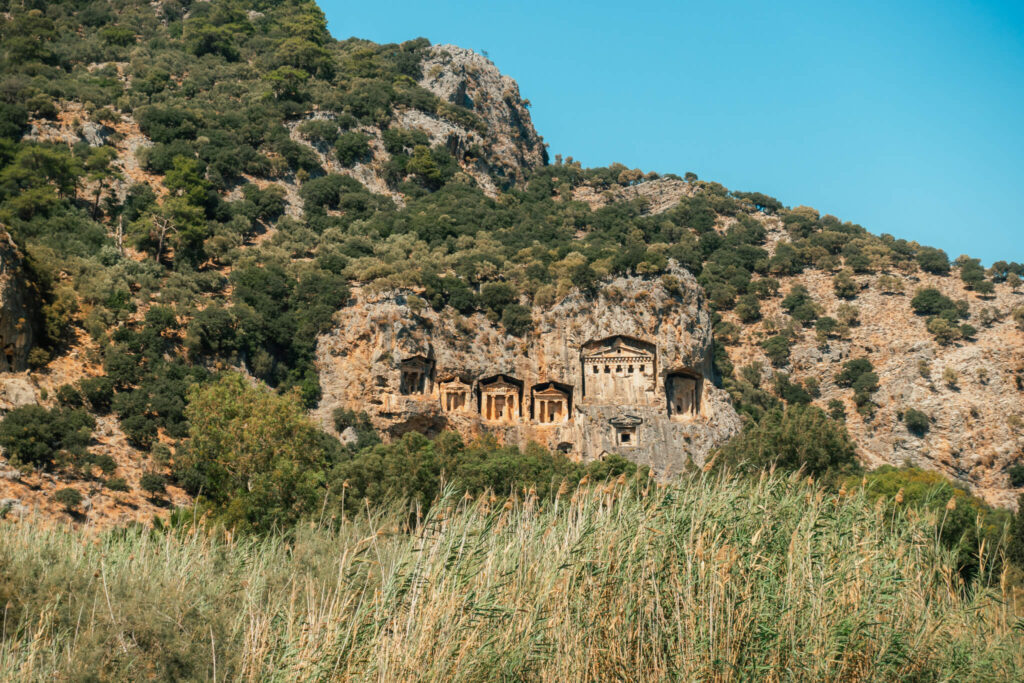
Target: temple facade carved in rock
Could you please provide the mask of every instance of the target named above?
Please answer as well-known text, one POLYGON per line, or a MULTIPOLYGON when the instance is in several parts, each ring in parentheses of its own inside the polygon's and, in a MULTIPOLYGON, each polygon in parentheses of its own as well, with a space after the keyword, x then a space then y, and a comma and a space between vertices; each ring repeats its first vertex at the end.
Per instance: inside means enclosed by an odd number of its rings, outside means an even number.
POLYGON ((455 429, 468 439, 490 432, 502 442, 525 446, 532 441, 584 461, 617 453, 661 472, 679 471, 690 461, 700 465, 715 446, 739 429, 739 421, 724 392, 716 385, 712 363, 711 319, 693 277, 681 269, 673 273, 682 286, 669 289, 659 280, 623 277, 609 286, 629 294, 618 299, 602 298, 598 303, 576 292, 548 311, 535 311, 531 332, 516 338, 480 313, 465 317, 421 307, 412 310, 402 292, 377 294, 345 308, 334 331, 319 340, 317 361, 324 393, 318 413, 326 428, 331 428, 331 411, 339 407, 365 412, 387 439, 412 431, 432 434, 455 429))
POLYGON ((600 457, 610 451, 627 455, 666 439, 665 423, 701 423, 706 416, 701 408, 705 379, 699 368, 689 367, 665 369, 655 341, 621 334, 582 342, 578 347, 578 372, 556 377, 548 376, 529 385, 511 370, 474 379, 470 368, 444 366, 428 355, 414 355, 401 359, 394 367, 392 380, 384 382, 385 386, 397 383, 401 396, 420 405, 413 409, 425 415, 437 411, 444 416, 437 423, 448 426, 475 420, 483 430, 521 428, 534 440, 544 440, 544 431, 555 431, 547 439, 549 447, 568 453, 600 457), (600 453, 586 447, 588 437, 603 444, 600 453))
MULTIPOLYGON (((657 353, 655 345, 643 340, 620 335, 583 344, 580 350, 581 369, 579 386, 552 379, 536 384, 525 394, 523 381, 510 374, 503 373, 479 379, 472 383, 463 382, 456 370, 465 375, 464 369, 435 368, 433 359, 416 355, 398 363, 398 381, 402 395, 422 397, 430 401, 437 400, 442 411, 448 413, 476 415, 486 422, 508 424, 529 423, 541 425, 566 423, 574 420, 574 414, 589 406, 665 406, 665 416, 677 421, 699 418, 703 380, 699 371, 690 368, 667 373, 662 384, 657 381, 657 353), (434 378, 436 371, 453 378, 435 385, 434 378), (577 405, 573 405, 573 395, 578 396, 577 405)), ((610 425, 618 429, 615 444, 622 446, 636 446, 638 429, 643 420, 634 416, 627 426, 610 425)))

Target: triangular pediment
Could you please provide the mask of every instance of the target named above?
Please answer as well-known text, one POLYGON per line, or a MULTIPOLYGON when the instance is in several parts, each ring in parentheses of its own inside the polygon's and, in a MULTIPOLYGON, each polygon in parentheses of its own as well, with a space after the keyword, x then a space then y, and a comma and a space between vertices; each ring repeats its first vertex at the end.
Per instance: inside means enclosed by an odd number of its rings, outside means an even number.
POLYGON ((485 391, 495 387, 509 387, 518 390, 522 387, 522 382, 511 376, 503 374, 499 374, 487 378, 481 379, 478 384, 480 390, 485 391))
POLYGON ((631 415, 621 415, 609 419, 609 424, 617 428, 634 428, 643 423, 643 419, 637 416, 631 415))
POLYGON ((416 370, 419 369, 427 369, 431 367, 433 361, 423 356, 414 356, 401 361, 400 366, 404 369, 416 370))
POLYGON ((514 385, 503 382, 495 382, 482 387, 483 392, 504 391, 518 391, 518 387, 514 385))
POLYGON ((603 349, 599 352, 586 356, 589 358, 599 358, 636 357, 651 358, 652 354, 646 350, 625 346, 621 346, 610 349, 603 349))
POLYGON ((627 338, 618 336, 597 342, 591 342, 584 351, 584 357, 588 359, 599 359, 623 357, 653 359, 653 350, 644 347, 641 342, 632 342, 627 338))

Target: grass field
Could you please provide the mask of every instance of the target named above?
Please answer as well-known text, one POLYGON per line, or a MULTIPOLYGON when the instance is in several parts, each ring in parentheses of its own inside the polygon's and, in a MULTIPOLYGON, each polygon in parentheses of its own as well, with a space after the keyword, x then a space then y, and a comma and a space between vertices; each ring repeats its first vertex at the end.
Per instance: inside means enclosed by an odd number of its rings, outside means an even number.
MULTIPOLYGON (((292 534, 269 538, 238 538, 219 531, 158 533, 139 530, 92 534, 28 523, 5 523, 0 538, 0 598, 5 604, 0 675, 4 680, 546 680, 748 680, 869 681, 1019 680, 1024 674, 1024 647, 1013 601, 1002 597, 999 575, 965 586, 935 538, 936 519, 872 504, 860 490, 840 497, 794 476, 767 475, 755 480, 700 474, 660 488, 651 481, 591 483, 571 497, 466 500, 454 493, 433 507, 411 533, 402 530, 409 518, 403 509, 330 524, 311 522, 292 534)), ((982 557, 983 575, 995 565, 982 557)))

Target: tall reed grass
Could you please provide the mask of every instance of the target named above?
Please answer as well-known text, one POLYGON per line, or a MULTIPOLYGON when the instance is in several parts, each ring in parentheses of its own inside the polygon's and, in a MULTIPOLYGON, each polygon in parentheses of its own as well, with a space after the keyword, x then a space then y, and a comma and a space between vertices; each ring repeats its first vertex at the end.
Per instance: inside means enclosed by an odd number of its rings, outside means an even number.
MULTIPOLYGON (((1021 625, 999 587, 999 577, 965 586, 953 568, 953 559, 935 539, 937 520, 872 504, 860 490, 838 497, 796 476, 767 475, 755 480, 703 474, 666 486, 621 480, 584 486, 571 497, 467 500, 450 491, 411 532, 401 530, 403 512, 366 515, 332 530, 309 524, 288 537, 236 538, 225 532, 152 533, 138 530, 91 535, 29 523, 5 525, 0 534, 0 597, 5 601, 0 676, 10 680, 480 680, 767 680, 862 681, 1019 680, 1024 673, 1021 625)), ((983 574, 993 566, 982 556, 983 574)))

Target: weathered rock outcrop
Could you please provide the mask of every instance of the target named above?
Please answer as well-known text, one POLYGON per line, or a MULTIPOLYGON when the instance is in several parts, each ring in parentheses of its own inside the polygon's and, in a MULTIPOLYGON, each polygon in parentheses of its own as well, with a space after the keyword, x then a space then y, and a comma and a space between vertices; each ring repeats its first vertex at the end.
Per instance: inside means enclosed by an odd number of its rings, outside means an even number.
POLYGON ((573 200, 586 202, 594 211, 612 203, 642 199, 646 204, 646 213, 656 215, 664 212, 676 206, 682 198, 694 196, 695 192, 694 186, 690 183, 674 178, 659 178, 624 187, 619 186, 602 190, 589 185, 583 185, 574 189, 572 196, 573 200))
MULTIPOLYGON (((479 145, 482 156, 474 163, 504 185, 509 186, 523 179, 524 170, 546 165, 548 157, 545 145, 533 126, 527 106, 520 96, 519 86, 514 79, 501 73, 489 59, 470 50, 451 45, 434 45, 421 65, 423 77, 419 84, 444 100, 472 111, 486 124, 486 132, 471 131, 450 125, 446 142, 453 153, 460 158, 475 145, 479 145)), ((406 126, 423 128, 425 122, 405 121, 406 126)))
MULTIPOLYGON (((908 463, 940 472, 966 485, 993 505, 1012 507, 1019 492, 1011 487, 1007 471, 1024 454, 1024 334, 1015 324, 1009 313, 1024 301, 1024 293, 1015 292, 1005 283, 998 284, 993 295, 983 298, 969 291, 957 276, 909 275, 905 292, 890 293, 880 288, 879 275, 856 275, 860 291, 850 302, 859 309, 859 322, 848 334, 821 345, 809 331, 793 344, 790 363, 785 369, 798 379, 813 378, 820 383, 821 396, 814 401, 824 408, 833 398, 845 404, 847 428, 857 444, 861 461, 870 467, 908 463), (952 299, 968 302, 972 323, 979 327, 974 338, 947 345, 938 344, 927 330, 925 317, 914 315, 910 302, 917 288, 933 287, 952 299), (835 376, 846 360, 868 358, 879 377, 879 389, 871 398, 877 406, 870 416, 860 416, 852 399, 853 390, 835 385, 835 376), (909 430, 900 417, 912 407, 930 417, 930 428, 920 435, 909 430), (984 325, 984 308, 993 319, 984 325)), ((783 293, 798 284, 805 286, 826 315, 835 317, 843 301, 835 296, 831 273, 810 271, 781 279, 783 293)), ((759 342, 771 335, 761 325, 744 325, 737 344, 726 347, 736 368, 755 363, 771 368, 759 342)), ((780 297, 762 303, 764 320, 782 320, 780 297)), ((733 311, 725 313, 726 320, 739 323, 733 311)))
MULTIPOLYGON (((782 369, 800 380, 815 379, 822 393, 814 402, 824 409, 834 399, 845 405, 847 429, 857 445, 859 459, 867 467, 910 464, 943 473, 994 505, 1012 508, 1021 490, 1011 486, 1007 469, 1020 461, 1024 452, 1024 334, 1010 314, 1024 303, 1024 292, 998 282, 992 295, 980 296, 955 275, 939 276, 922 272, 899 274, 900 292, 881 287, 879 274, 854 276, 860 290, 849 302, 835 296, 832 273, 810 269, 797 275, 778 277, 783 295, 797 284, 806 287, 824 315, 835 317, 844 302, 859 309, 859 322, 842 337, 821 345, 809 330, 793 344, 790 362, 782 369), (971 323, 979 328, 973 338, 946 345, 939 344, 927 330, 925 317, 915 315, 909 303, 915 291, 933 287, 949 298, 967 303, 971 323), (854 358, 868 358, 879 376, 879 390, 871 397, 876 407, 868 417, 859 414, 852 399, 853 389, 837 386, 834 379, 844 362, 854 358), (927 432, 913 433, 901 418, 912 407, 931 418, 927 432), (952 385, 943 375, 956 378, 952 385)), ((759 363, 767 376, 774 371, 760 343, 775 333, 767 328, 787 319, 779 296, 761 302, 762 322, 742 323, 734 311, 723 311, 724 320, 735 324, 740 334, 725 348, 735 368, 759 363)), ((662 179, 601 191, 585 186, 576 189, 573 198, 599 208, 610 202, 643 196, 652 215, 669 209, 695 189, 673 179, 662 179)), ((765 248, 771 253, 790 238, 777 215, 753 214, 766 230, 765 248)), ((718 227, 723 234, 736 219, 721 216, 718 227)))
POLYGON ((662 281, 623 277, 607 284, 605 296, 595 299, 576 292, 549 310, 533 312, 533 330, 521 338, 511 337, 481 314, 463 318, 448 310, 439 314, 405 292, 362 296, 338 314, 338 326, 318 341, 317 362, 324 394, 318 414, 329 430, 333 409, 340 407, 367 411, 376 427, 392 437, 413 430, 435 432, 451 427, 469 438, 487 430, 505 442, 524 445, 531 440, 587 460, 615 452, 667 474, 680 471, 689 460, 701 465, 710 450, 737 431, 740 423, 724 392, 715 386, 712 368, 711 320, 701 290, 689 272, 676 268, 673 274, 681 285, 668 289, 662 281))
POLYGON ((22 254, 7 231, 0 225, 0 372, 20 371, 27 368, 29 353, 37 338, 36 323, 38 315, 38 297, 26 271, 22 254))

